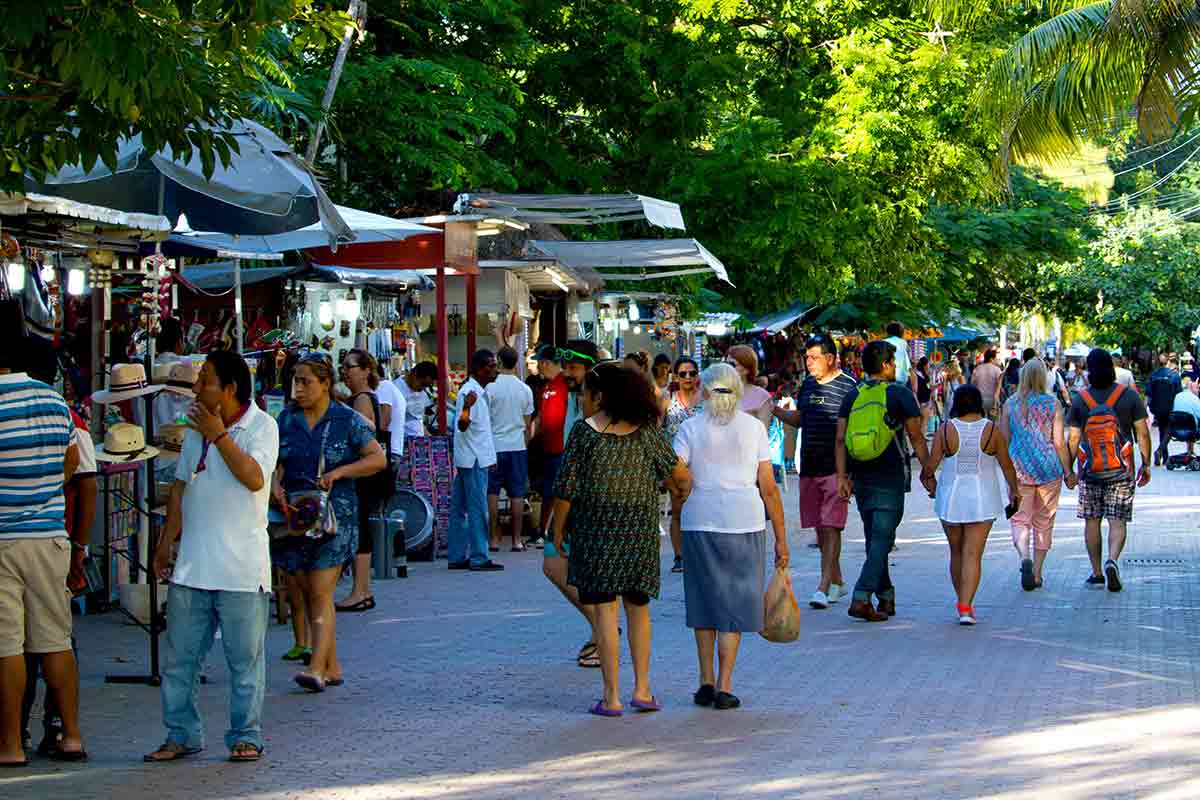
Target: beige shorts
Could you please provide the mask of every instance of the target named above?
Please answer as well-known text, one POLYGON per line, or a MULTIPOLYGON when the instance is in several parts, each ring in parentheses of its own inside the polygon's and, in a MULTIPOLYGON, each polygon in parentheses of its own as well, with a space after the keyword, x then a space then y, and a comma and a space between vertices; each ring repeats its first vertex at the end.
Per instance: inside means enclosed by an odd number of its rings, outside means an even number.
POLYGON ((70 609, 70 595, 66 584, 71 558, 70 543, 65 537, 49 539, 24 539, 0 540, 0 658, 16 656, 26 652, 40 654, 70 650, 72 621, 70 609))

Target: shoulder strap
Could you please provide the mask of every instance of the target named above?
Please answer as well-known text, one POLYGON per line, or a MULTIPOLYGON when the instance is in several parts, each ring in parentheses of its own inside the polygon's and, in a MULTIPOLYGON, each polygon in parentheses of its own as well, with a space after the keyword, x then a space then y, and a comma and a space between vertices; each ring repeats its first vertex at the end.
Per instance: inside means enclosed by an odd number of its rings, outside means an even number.
POLYGON ((1125 389, 1126 385, 1121 383, 1117 383, 1114 388, 1108 399, 1107 404, 1113 406, 1125 389))
POLYGON ((1093 409, 1097 406, 1097 402, 1092 395, 1089 389, 1081 389, 1080 395, 1089 409, 1093 409))
POLYGON ((996 427, 995 423, 988 421, 987 426, 988 435, 986 441, 983 441, 981 447, 982 452, 991 455, 988 451, 988 446, 994 434, 996 427))

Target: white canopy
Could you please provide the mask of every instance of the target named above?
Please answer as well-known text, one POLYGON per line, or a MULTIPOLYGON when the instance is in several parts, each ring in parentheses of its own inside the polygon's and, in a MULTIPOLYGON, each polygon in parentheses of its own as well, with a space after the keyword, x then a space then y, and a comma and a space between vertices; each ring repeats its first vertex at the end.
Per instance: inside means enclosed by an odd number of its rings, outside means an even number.
POLYGON ((518 220, 528 223, 536 222, 557 225, 587 225, 643 219, 658 227, 686 230, 679 204, 632 193, 608 195, 535 195, 482 193, 459 195, 454 206, 455 214, 480 214, 518 220))
MULTIPOLYGON (((273 235, 238 236, 209 232, 187 232, 175 233, 170 237, 171 241, 212 250, 245 253, 279 253, 329 245, 329 235, 319 222, 297 230, 273 235)), ((429 233, 440 233, 437 229, 381 215, 337 205, 337 210, 354 234, 353 244, 403 240, 414 235, 429 233)))
POLYGON ((531 257, 542 256, 552 258, 564 265, 580 272, 591 271, 601 279, 640 281, 712 272, 725 281, 732 284, 721 261, 694 239, 668 239, 664 240, 565 241, 530 240, 527 245, 531 257), (616 268, 657 269, 661 271, 637 273, 598 272, 598 270, 616 268), (690 270, 670 268, 695 266, 690 270))

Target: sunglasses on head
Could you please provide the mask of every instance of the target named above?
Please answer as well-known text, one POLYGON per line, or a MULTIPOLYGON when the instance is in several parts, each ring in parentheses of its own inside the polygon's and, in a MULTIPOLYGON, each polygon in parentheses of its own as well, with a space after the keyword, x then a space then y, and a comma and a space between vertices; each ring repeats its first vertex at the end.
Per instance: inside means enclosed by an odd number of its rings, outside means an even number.
POLYGON ((560 362, 571 361, 582 361, 594 365, 598 363, 594 356, 587 355, 571 349, 559 348, 556 352, 556 357, 560 362))

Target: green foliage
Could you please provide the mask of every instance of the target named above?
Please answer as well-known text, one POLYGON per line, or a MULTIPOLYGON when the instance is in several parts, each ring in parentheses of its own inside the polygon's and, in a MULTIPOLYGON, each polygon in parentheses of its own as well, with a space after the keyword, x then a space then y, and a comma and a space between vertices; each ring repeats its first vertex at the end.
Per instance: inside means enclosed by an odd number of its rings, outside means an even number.
POLYGON ((1182 346, 1200 321, 1200 274, 1195 265, 1200 262, 1200 225, 1175 221, 1168 211, 1138 209, 1101 220, 1099 233, 1081 258, 1054 266, 1046 271, 1046 287, 1054 298, 1054 310, 1064 318, 1082 320, 1102 341, 1118 343, 1126 348, 1182 346))
POLYGON ((0 37, 0 70, 4 81, 0 96, 0 150, 7 188, 19 188, 24 172, 39 177, 65 164, 81 162, 89 168, 99 160, 112 166, 118 138, 140 134, 151 149, 167 146, 184 153, 198 147, 206 165, 227 160, 234 141, 208 129, 252 110, 252 100, 264 84, 286 89, 283 72, 257 51, 266 36, 286 24, 296 29, 285 50, 295 57, 326 44, 331 33, 339 33, 346 15, 317 9, 310 0, 142 0, 136 4, 101 0, 46 0, 9 5, 0 37))

